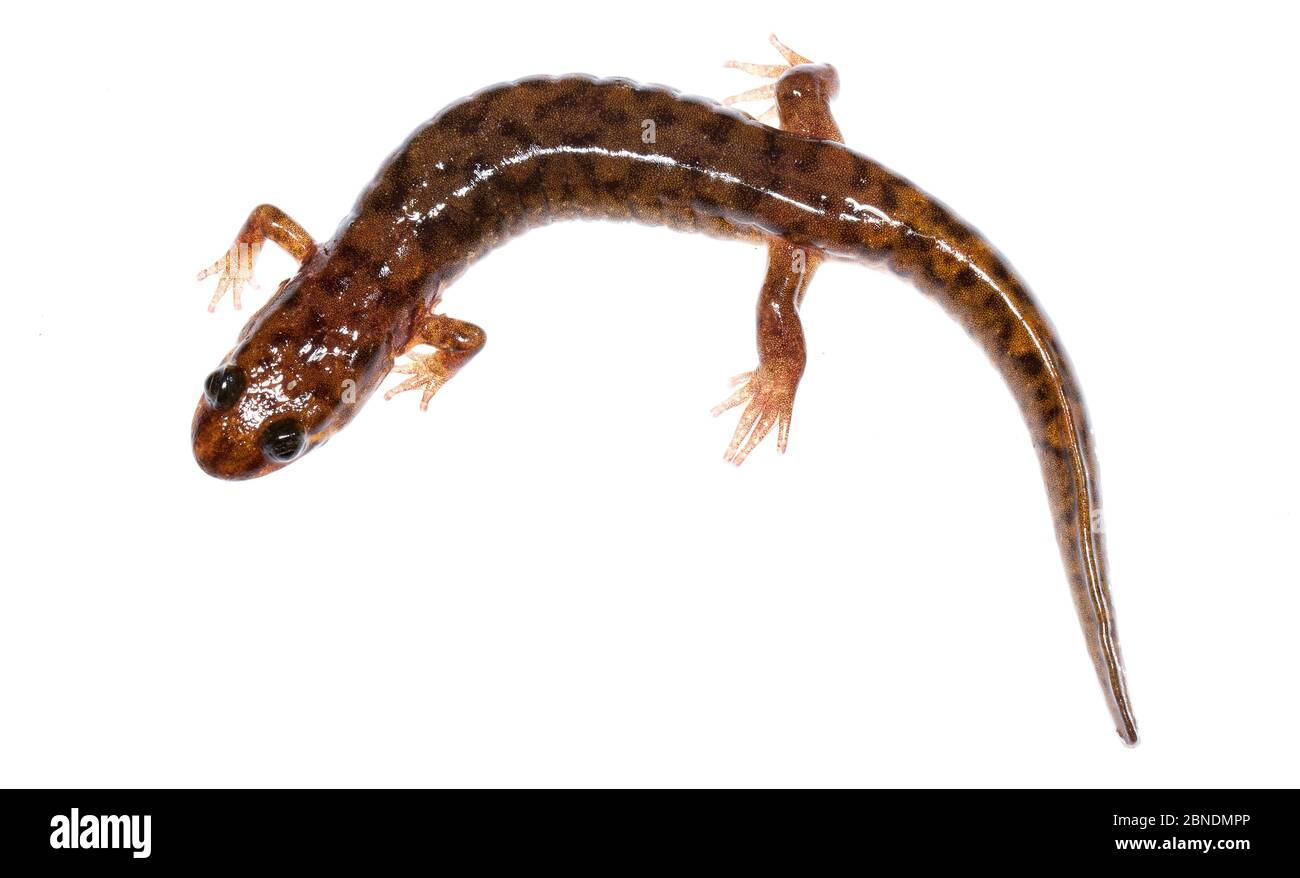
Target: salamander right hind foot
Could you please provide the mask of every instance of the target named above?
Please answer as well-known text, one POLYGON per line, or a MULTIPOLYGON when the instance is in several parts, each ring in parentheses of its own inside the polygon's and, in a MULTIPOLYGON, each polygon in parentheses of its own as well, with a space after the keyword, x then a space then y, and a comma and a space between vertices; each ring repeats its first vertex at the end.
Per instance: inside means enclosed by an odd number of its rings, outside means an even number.
MULTIPOLYGON (((774 34, 770 34, 769 41, 785 58, 787 64, 762 64, 730 60, 723 65, 728 68, 738 69, 759 77, 776 80, 793 67, 802 64, 812 63, 810 59, 806 58, 783 44, 774 34)), ((772 104, 756 117, 761 123, 777 119, 776 92, 776 84, 774 82, 726 97, 722 103, 727 106, 745 102, 771 100, 772 104)))

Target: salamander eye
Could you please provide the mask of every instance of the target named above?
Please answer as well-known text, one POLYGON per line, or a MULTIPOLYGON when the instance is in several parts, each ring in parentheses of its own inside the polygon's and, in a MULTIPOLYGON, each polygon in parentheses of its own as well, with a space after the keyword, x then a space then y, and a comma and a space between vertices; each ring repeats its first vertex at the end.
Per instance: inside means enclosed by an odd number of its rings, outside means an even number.
POLYGON ((205 381, 204 392, 205 399, 213 409, 221 410, 232 406, 246 388, 246 380, 243 372, 238 366, 226 365, 212 372, 205 381))
POLYGON ((302 451, 305 445, 305 434, 300 424, 292 418, 285 418, 274 421, 263 430, 260 441, 263 452, 269 459, 279 463, 286 463, 297 457, 302 451))

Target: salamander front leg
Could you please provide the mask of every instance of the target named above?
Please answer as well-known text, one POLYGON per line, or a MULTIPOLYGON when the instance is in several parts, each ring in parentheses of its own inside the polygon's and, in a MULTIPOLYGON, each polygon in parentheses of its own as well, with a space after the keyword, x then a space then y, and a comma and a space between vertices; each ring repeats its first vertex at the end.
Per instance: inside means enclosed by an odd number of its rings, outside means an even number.
POLYGON ((474 324, 443 315, 430 315, 415 335, 407 351, 410 362, 395 365, 392 371, 411 376, 385 393, 384 398, 390 400, 399 393, 421 388, 423 392, 419 408, 424 411, 437 391, 482 349, 486 341, 485 331, 474 324), (411 353, 410 349, 422 344, 432 346, 436 350, 430 354, 411 353))
POLYGON ((742 385, 731 397, 711 410, 715 416, 741 405, 745 405, 738 427, 724 455, 724 459, 739 465, 775 426, 778 450, 783 454, 786 450, 795 394, 806 364, 806 346, 798 309, 809 282, 821 258, 819 253, 794 246, 783 241, 771 241, 768 246, 767 274, 759 298, 757 315, 759 363, 757 370, 734 377, 731 383, 742 385))
POLYGON ((227 290, 231 291, 235 310, 240 310, 242 292, 245 285, 259 288, 254 276, 255 264, 263 243, 269 239, 280 246, 301 264, 311 257, 317 245, 303 227, 278 208, 268 204, 261 204, 252 211, 226 253, 210 266, 198 274, 198 281, 216 274, 219 278, 218 285, 207 309, 212 313, 227 290))

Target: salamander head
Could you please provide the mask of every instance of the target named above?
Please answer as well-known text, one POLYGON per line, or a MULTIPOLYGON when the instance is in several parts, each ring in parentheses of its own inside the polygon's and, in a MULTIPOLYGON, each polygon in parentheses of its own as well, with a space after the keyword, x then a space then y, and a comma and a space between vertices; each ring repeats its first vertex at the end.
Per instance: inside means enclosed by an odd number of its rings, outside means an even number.
POLYGON ((366 333, 304 310, 295 297, 281 296, 252 318, 232 353, 208 376, 193 419, 192 440, 195 459, 206 473, 222 479, 245 479, 261 476, 283 467, 324 442, 351 417, 385 375, 392 361, 385 342, 367 342, 366 333))

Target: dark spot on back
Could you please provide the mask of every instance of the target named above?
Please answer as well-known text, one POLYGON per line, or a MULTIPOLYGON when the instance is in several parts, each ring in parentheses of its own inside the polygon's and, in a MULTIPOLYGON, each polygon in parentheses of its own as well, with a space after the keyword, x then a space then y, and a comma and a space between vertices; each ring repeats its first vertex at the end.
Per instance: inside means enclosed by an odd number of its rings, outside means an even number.
POLYGON ((519 146, 530 145, 536 141, 530 131, 513 119, 507 118, 500 123, 498 130, 501 136, 519 146))
POLYGON ((598 115, 601 122, 612 127, 622 127, 628 124, 628 114, 622 109, 618 107, 606 104, 600 111, 598 115))
POLYGON ((478 133, 488 113, 488 106, 486 102, 481 100, 476 100, 468 104, 461 112, 455 112, 443 122, 464 136, 470 136, 478 133))
POLYGON ((710 118, 708 118, 697 127, 706 142, 715 145, 722 145, 728 142, 732 129, 733 121, 729 118, 720 114, 715 114, 710 118))
POLYGON ((897 200, 891 181, 885 180, 881 184, 879 199, 881 206, 886 212, 893 211, 897 206, 897 200))
POLYGON ((602 136, 602 132, 597 128, 567 136, 568 145, 581 148, 594 146, 599 142, 602 136))
POLYGON ((1037 376, 1044 370, 1044 364, 1041 358, 1035 353, 1020 354, 1014 358, 1017 367, 1021 373, 1027 376, 1037 376))
POLYGON ((970 264, 965 264, 958 272, 952 281, 952 285, 954 289, 959 291, 973 289, 979 282, 978 276, 970 264))
POLYGON ((875 164, 866 158, 855 154, 853 157, 855 178, 859 183, 864 184, 869 183, 875 175, 875 164))

